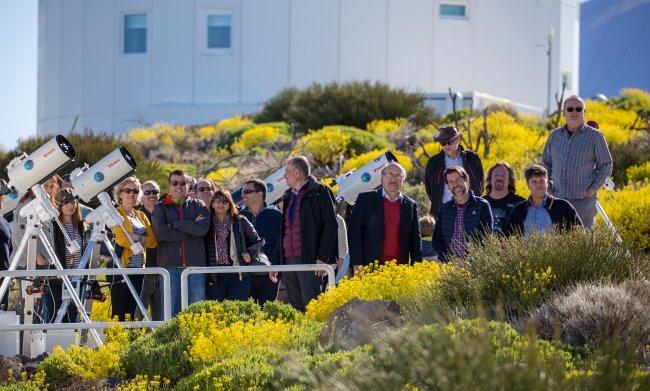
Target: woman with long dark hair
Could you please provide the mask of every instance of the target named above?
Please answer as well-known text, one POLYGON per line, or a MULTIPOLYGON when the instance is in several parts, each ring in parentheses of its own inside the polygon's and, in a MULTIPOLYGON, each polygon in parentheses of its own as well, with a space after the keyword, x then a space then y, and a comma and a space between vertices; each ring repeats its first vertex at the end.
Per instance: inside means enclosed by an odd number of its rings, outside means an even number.
MULTIPOLYGON (((64 268, 73 269, 77 268, 81 259, 84 247, 87 243, 90 232, 88 224, 82 218, 79 203, 70 189, 61 189, 56 194, 54 198, 59 214, 59 219, 68 237, 79 245, 80 251, 73 254, 69 252, 67 247, 64 233, 60 229, 58 224, 53 224, 53 243, 54 251, 64 268)), ((46 284, 48 287, 42 297, 40 314, 44 323, 49 323, 53 322, 62 303, 62 280, 58 278, 52 279, 46 284)), ((77 308, 71 300, 67 308, 67 312, 62 321, 73 323, 77 321, 77 308)), ((56 267, 52 264, 51 268, 56 267)))
MULTIPOLYGON (((214 193, 209 207, 211 214, 210 228, 205 238, 205 244, 208 266, 235 266, 249 264, 257 255, 264 243, 250 222, 244 216, 240 215, 234 202, 229 192, 223 189, 219 189, 214 193)), ((208 278, 207 287, 207 298, 213 300, 246 300, 250 297, 251 287, 251 276, 247 273, 226 273, 224 274, 213 274, 208 278)))

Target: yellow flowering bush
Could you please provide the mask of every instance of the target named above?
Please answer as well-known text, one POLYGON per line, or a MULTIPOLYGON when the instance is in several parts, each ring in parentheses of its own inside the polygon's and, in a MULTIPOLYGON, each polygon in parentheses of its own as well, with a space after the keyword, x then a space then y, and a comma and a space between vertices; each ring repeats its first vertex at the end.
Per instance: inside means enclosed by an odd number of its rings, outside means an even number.
POLYGON ((105 378, 109 376, 118 376, 123 375, 120 357, 125 350, 129 343, 129 336, 127 330, 120 326, 104 330, 106 339, 105 344, 97 348, 84 347, 71 344, 67 351, 59 346, 55 347, 51 354, 40 364, 39 369, 44 371, 48 381, 73 377, 78 377, 88 380, 96 380, 105 378))
POLYGON ((198 133, 200 137, 205 138, 212 138, 219 135, 244 128, 249 127, 254 125, 251 119, 247 117, 242 117, 237 115, 232 117, 224 119, 220 121, 215 124, 203 126, 198 129, 198 133))
POLYGON ((326 127, 320 130, 311 132, 300 138, 294 148, 293 154, 305 153, 309 154, 318 165, 326 165, 330 164, 340 157, 344 155, 350 141, 350 136, 344 133, 340 128, 334 127, 326 127))
POLYGON ((632 184, 640 183, 642 184, 648 182, 650 179, 650 161, 648 161, 641 165, 630 166, 626 171, 629 183, 632 184))
MULTIPOLYGON (((358 169, 374 159, 385 152, 389 149, 378 149, 357 156, 346 160, 341 168, 340 173, 345 173, 354 168, 358 169)), ((395 155, 399 163, 405 168, 407 172, 411 172, 413 169, 413 164, 408 156, 403 153, 399 151, 392 150, 391 152, 395 155)))
MULTIPOLYGON (((518 122, 507 113, 499 111, 490 113, 487 118, 487 123, 489 132, 491 139, 489 153, 487 157, 485 155, 485 148, 482 142, 477 152, 482 160, 485 173, 493 165, 500 160, 504 160, 510 164, 518 175, 522 174, 525 167, 540 157, 542 150, 547 138, 547 134, 540 133, 538 129, 518 122)), ((483 118, 477 118, 472 123, 472 135, 474 143, 483 125, 483 118)), ((468 134, 463 136, 468 140, 468 134)))
POLYGON ((111 298, 109 294, 104 302, 93 300, 92 307, 90 315, 90 319, 95 322, 105 322, 116 321, 117 317, 113 318, 111 317, 112 311, 111 298))
MULTIPOLYGON (((646 184, 639 187, 629 186, 613 192, 599 191, 599 200, 608 216, 618 231, 624 242, 643 249, 650 248, 650 184, 646 184)), ((599 222, 600 220, 600 215, 596 215, 599 222)))
POLYGON ((288 133, 286 124, 281 124, 285 126, 279 126, 275 124, 262 124, 253 127, 243 132, 239 139, 232 145, 233 152, 241 153, 250 150, 263 147, 270 144, 283 142, 287 142, 291 139, 288 133))
POLYGON ((633 131, 629 129, 636 117, 636 113, 632 111, 613 108, 605 102, 601 102, 589 100, 586 103, 586 119, 596 121, 599 125, 599 130, 603 133, 606 140, 609 145, 619 144, 627 142, 632 138, 639 135, 641 131, 633 131))
POLYGON ((426 167, 427 164, 430 158, 441 151, 441 147, 439 143, 435 142, 430 142, 420 147, 414 152, 414 156, 415 156, 418 162, 422 167, 426 167))
POLYGON ((237 175, 239 171, 237 167, 224 167, 226 168, 221 168, 214 171, 208 173, 206 177, 214 182, 218 186, 225 186, 229 185, 233 178, 237 175))
POLYGON ((398 119, 388 120, 377 119, 372 121, 366 125, 366 130, 372 133, 381 135, 385 135, 388 133, 394 132, 400 129, 403 124, 405 120, 402 118, 396 118, 398 119))
POLYGON ((363 300, 389 300, 406 301, 414 299, 423 286, 433 282, 439 274, 443 272, 448 266, 433 262, 423 262, 417 263, 412 266, 404 265, 399 265, 394 262, 389 262, 383 265, 369 265, 360 270, 356 275, 349 279, 344 278, 338 286, 323 293, 307 305, 307 316, 320 321, 324 321, 332 311, 356 297, 363 300))
POLYGON ((150 377, 146 375, 137 375, 135 378, 125 383, 119 384, 116 390, 119 391, 156 391, 168 389, 171 387, 171 380, 163 378, 157 375, 150 377))
POLYGON ((186 138, 185 126, 180 125, 176 125, 165 123, 155 123, 152 127, 144 128, 137 128, 128 132, 127 136, 129 140, 137 143, 150 142, 148 141, 158 140, 163 145, 168 147, 172 146, 179 140, 186 138))
POLYGON ((503 286, 508 288, 509 290, 504 289, 503 294, 508 297, 517 297, 524 308, 527 308, 541 301, 547 291, 548 286, 553 282, 555 277, 550 266, 545 269, 536 269, 529 265, 524 264, 521 262, 510 272, 504 272, 501 276, 503 286))

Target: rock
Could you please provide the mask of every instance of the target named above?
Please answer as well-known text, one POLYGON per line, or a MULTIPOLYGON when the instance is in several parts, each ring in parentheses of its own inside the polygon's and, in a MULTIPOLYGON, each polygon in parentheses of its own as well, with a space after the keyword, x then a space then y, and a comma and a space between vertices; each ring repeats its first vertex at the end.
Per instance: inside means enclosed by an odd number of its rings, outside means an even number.
POLYGON ((328 316, 325 327, 320 337, 320 343, 325 344, 331 344, 334 350, 348 350, 369 343, 379 332, 403 323, 403 319, 399 305, 393 301, 380 300, 376 301, 366 301, 356 298, 335 310, 328 316))
POLYGON ((7 382, 8 384, 9 380, 19 379, 22 371, 23 373, 24 368, 21 360, 17 357, 12 358, 0 356, 0 384, 7 382))

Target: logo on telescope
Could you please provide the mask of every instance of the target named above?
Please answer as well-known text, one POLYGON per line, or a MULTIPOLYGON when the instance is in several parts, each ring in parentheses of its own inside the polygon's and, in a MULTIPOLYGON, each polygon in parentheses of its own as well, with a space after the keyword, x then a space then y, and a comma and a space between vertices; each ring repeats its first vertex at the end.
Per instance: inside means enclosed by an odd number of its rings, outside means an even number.
POLYGON ((11 199, 16 199, 18 196, 18 192, 14 190, 11 190, 8 194, 7 196, 11 199))
POLYGON ((33 160, 26 160, 24 164, 24 168, 27 170, 32 170, 34 166, 34 164, 33 160))
POLYGON ((371 176, 370 174, 366 172, 361 175, 361 178, 362 182, 369 182, 371 180, 371 176))
POLYGON ((102 182, 104 179, 105 178, 103 173, 99 171, 94 174, 94 180, 97 182, 102 182))
POLYGON ((269 183, 266 184, 267 189, 267 193, 268 192, 270 193, 274 191, 274 187, 273 184, 269 183))

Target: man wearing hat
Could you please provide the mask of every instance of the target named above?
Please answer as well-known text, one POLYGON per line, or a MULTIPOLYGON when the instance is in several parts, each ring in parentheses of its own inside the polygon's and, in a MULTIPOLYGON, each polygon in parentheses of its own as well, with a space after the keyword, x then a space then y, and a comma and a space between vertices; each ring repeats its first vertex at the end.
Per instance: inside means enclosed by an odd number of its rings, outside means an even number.
POLYGON ((434 141, 440 143, 442 150, 437 154, 430 158, 427 164, 425 174, 425 189, 431 202, 430 214, 436 217, 442 204, 451 200, 454 197, 445 182, 444 173, 446 168, 457 166, 464 168, 469 177, 470 188, 474 194, 478 195, 482 194, 484 174, 481 160, 477 154, 471 151, 465 150, 460 144, 461 133, 453 126, 447 126, 440 129, 438 134, 434 137, 434 141))

